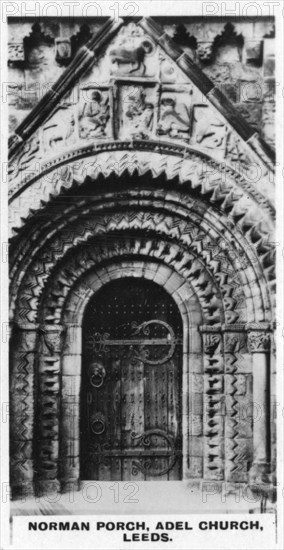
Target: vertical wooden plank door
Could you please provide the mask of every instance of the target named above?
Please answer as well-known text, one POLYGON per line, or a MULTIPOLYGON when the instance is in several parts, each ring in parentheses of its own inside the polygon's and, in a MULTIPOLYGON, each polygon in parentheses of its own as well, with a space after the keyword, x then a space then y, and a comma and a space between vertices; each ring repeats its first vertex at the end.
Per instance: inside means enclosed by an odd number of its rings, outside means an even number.
POLYGON ((157 284, 143 279, 125 278, 108 283, 97 293, 88 305, 83 321, 83 349, 80 426, 81 434, 81 480, 179 480, 182 474, 182 321, 178 308, 169 294, 157 284))

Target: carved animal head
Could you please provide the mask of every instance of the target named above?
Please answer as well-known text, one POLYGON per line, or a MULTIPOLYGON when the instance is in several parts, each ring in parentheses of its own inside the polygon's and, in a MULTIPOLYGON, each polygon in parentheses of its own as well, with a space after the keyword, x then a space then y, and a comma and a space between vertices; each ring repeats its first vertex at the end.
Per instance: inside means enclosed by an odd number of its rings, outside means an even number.
POLYGON ((96 361, 92 363, 91 364, 88 370, 88 374, 90 382, 93 387, 98 387, 102 386, 106 373, 106 371, 101 361, 96 361))

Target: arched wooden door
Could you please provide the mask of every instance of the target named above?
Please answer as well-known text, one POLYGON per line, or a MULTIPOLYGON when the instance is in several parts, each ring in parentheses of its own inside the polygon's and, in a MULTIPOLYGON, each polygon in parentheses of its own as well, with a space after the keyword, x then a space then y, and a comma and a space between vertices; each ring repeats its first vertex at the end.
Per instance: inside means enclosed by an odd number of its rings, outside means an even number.
POLYGON ((178 308, 169 294, 155 283, 142 279, 127 278, 114 281, 104 286, 89 303, 84 317, 83 330, 83 364, 81 396, 81 480, 179 480, 182 474, 182 321, 178 308))

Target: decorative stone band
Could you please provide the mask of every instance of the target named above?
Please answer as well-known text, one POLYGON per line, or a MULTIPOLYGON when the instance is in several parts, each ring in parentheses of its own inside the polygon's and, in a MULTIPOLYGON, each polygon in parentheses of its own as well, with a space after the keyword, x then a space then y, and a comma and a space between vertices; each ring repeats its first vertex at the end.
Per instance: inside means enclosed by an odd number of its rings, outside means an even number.
POLYGON ((210 342, 217 341, 218 335, 225 334, 229 336, 230 333, 240 333, 247 334, 248 351, 251 353, 258 353, 269 352, 271 348, 272 336, 272 327, 270 323, 261 322, 244 325, 240 324, 231 325, 209 326, 204 325, 198 328, 203 335, 204 346, 209 345, 210 342))

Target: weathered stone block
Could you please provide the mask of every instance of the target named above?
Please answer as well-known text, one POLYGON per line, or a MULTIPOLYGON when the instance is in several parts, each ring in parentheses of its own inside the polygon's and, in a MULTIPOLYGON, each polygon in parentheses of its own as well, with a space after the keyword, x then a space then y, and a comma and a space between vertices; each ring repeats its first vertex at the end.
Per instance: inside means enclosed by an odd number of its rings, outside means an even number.
POLYGON ((224 333, 224 352, 238 356, 241 353, 247 353, 247 337, 245 332, 240 332, 227 329, 224 333))
POLYGON ((189 375, 189 392, 190 396, 192 393, 203 393, 203 389, 204 384, 203 379, 203 375, 199 374, 191 374, 193 375, 189 375))
POLYGON ((37 466, 38 475, 38 479, 43 480, 53 480, 57 479, 58 471, 58 460, 43 460, 45 461, 40 461, 37 466))
POLYGON ((193 353, 189 355, 189 366, 190 372, 198 373, 202 373, 203 371, 203 355, 200 353, 193 353))
POLYGON ((193 457, 203 457, 203 451, 204 453, 203 446, 204 446, 203 437, 192 435, 190 435, 188 440, 189 446, 189 455, 193 457))
POLYGON ((64 354, 62 358, 62 374, 65 376, 80 376, 81 370, 81 354, 64 354))
POLYGON ((224 417, 222 416, 215 415, 212 417, 207 415, 204 419, 204 435, 211 438, 214 437, 222 437, 224 434, 224 417))
POLYGON ((68 409, 64 410, 62 418, 62 444, 64 449, 65 443, 66 442, 68 443, 69 440, 75 440, 80 437, 79 417, 79 413, 77 405, 68 404, 68 409))
POLYGON ((51 417, 44 417, 39 419, 40 432, 43 439, 58 439, 59 435, 59 432, 58 415, 51 415, 51 417))
POLYGON ((64 355, 75 354, 81 353, 82 345, 82 327, 77 325, 68 325, 65 334, 64 338, 63 351, 64 355))
POLYGON ((218 373, 222 373, 224 369, 224 362, 223 357, 219 355, 215 355, 211 356, 205 355, 204 358, 204 372, 207 373, 217 374, 218 373))
POLYGON ((209 454, 213 457, 220 457, 224 458, 225 453, 224 446, 224 438, 222 433, 217 434, 213 434, 204 438, 204 450, 205 456, 208 456, 209 454))
POLYGON ((237 396, 246 395, 247 393, 252 394, 252 375, 248 374, 233 374, 235 375, 225 374, 225 391, 226 395, 239 395, 237 396))
POLYGON ((63 438, 61 444, 60 448, 61 454, 61 459, 65 459, 67 457, 74 457, 79 456, 80 448, 80 440, 78 439, 70 439, 66 437, 67 438, 63 438))
POLYGON ((204 463, 204 480, 213 480, 220 481, 224 479, 224 465, 222 460, 216 458, 209 461, 205 458, 204 463))
POLYGON ((204 375, 204 393, 208 394, 208 395, 223 394, 224 379, 223 375, 217 374, 216 375, 215 373, 211 375, 207 374, 204 375))
POLYGON ((198 456, 190 456, 189 463, 189 468, 186 470, 185 475, 186 478, 202 478, 203 472, 203 458, 198 456))
POLYGON ((225 372, 228 373, 247 373, 251 372, 252 368, 252 358, 251 354, 242 352, 232 354, 230 353, 225 353, 225 372))
POLYGON ((252 438, 252 422, 250 418, 246 419, 240 418, 238 412, 237 415, 233 417, 225 416, 225 434, 226 438, 232 438, 236 437, 241 438, 252 438))
POLYGON ((79 478, 80 468, 80 457, 78 456, 74 456, 72 457, 65 457, 61 459, 60 464, 61 472, 62 472, 61 476, 61 480, 64 481, 71 481, 75 480, 79 478))
POLYGON ((40 462, 52 461, 56 461, 58 459, 59 447, 59 442, 58 440, 50 439, 43 439, 45 440, 41 440, 37 441, 37 443, 38 457, 40 462))
POLYGON ((62 378, 62 398, 64 402, 77 402, 79 401, 81 382, 81 377, 79 376, 69 376, 63 375, 62 378))
POLYGON ((32 482, 34 475, 34 464, 32 459, 25 459, 20 462, 16 459, 12 458, 10 462, 11 470, 11 484, 18 484, 22 482, 32 482))
POLYGON ((202 416, 198 415, 190 414, 188 418, 189 434, 196 436, 202 435, 203 431, 203 420, 202 416))
MULTIPOLYGON (((19 407, 21 407, 20 403, 24 402, 25 398, 33 394, 34 382, 34 376, 33 372, 27 374, 23 372, 16 372, 14 376, 11 381, 11 386, 10 388, 11 392, 11 396, 14 401, 16 408, 19 401, 19 407)), ((29 407, 29 404, 27 402, 26 407, 29 407)))
POLYGON ((226 437, 225 441, 226 465, 226 477, 231 480, 240 481, 246 481, 248 471, 253 460, 253 444, 251 439, 242 438, 228 439, 226 437))
POLYGON ((52 356, 42 355, 40 356, 39 367, 38 365, 39 374, 42 376, 50 377, 54 377, 60 373, 60 356, 57 354, 52 356))
POLYGON ((13 458, 16 462, 19 461, 19 462, 23 461, 27 459, 32 459, 33 455, 33 441, 31 440, 21 441, 12 439, 10 443, 10 453, 13 458))
POLYGON ((213 395, 209 395, 205 394, 204 397, 204 413, 206 416, 215 415, 223 415, 225 414, 226 406, 226 399, 225 395, 221 394, 213 395))
POLYGON ((14 411, 11 424, 11 433, 14 440, 19 440, 23 441, 32 439, 33 435, 34 421, 33 410, 32 408, 33 404, 29 403, 26 408, 24 401, 19 401, 14 411))
POLYGON ((192 394, 189 400, 189 413, 195 415, 201 415, 203 412, 203 395, 199 393, 195 393, 197 394, 192 394))

